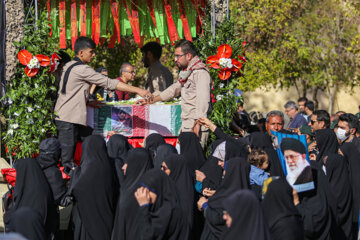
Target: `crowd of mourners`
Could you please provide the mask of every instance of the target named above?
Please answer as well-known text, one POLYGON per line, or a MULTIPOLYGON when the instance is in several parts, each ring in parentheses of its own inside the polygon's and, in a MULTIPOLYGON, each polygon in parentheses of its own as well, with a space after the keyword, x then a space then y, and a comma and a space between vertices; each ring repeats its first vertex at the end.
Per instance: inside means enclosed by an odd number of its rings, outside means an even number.
POLYGON ((61 146, 57 138, 48 138, 41 142, 38 157, 33 159, 17 159, 14 165, 17 175, 16 184, 13 190, 13 201, 3 216, 7 231, 20 234, 27 239, 90 239, 94 240, 119 239, 180 239, 255 239, 291 240, 304 239, 358 239, 360 190, 360 124, 357 115, 341 112, 331 115, 326 110, 315 110, 313 102, 301 98, 297 103, 290 101, 285 104, 284 111, 291 121, 286 124, 283 111, 270 111, 264 118, 260 112, 247 113, 240 104, 231 124, 235 135, 228 135, 207 118, 197 119, 198 123, 212 131, 216 138, 204 151, 196 134, 192 132, 181 132, 176 147, 165 142, 163 136, 154 133, 146 137, 143 148, 133 148, 126 137, 115 133, 106 142, 101 135, 89 135, 82 144, 81 164, 70 173, 71 180, 65 183, 59 169, 61 146), (298 193, 288 183, 273 143, 272 131, 290 134, 306 134, 311 167, 315 186, 313 190, 298 193), (59 207, 72 207, 71 223, 66 233, 59 234, 59 207), (273 180, 263 189, 263 183, 271 176, 273 180))

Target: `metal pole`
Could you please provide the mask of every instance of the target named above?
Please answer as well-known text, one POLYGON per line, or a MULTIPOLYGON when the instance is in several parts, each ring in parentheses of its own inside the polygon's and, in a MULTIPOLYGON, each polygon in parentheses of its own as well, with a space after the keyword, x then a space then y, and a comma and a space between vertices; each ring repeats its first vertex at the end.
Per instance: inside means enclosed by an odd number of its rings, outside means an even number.
POLYGON ((229 12, 229 0, 227 0, 227 19, 228 21, 230 17, 229 12))
POLYGON ((36 0, 34 0, 34 3, 35 7, 34 5, 35 11, 35 24, 34 22, 35 26, 35 30, 37 30, 37 26, 38 16, 38 1, 36 0))
POLYGON ((213 40, 215 43, 216 33, 216 29, 215 31, 216 24, 216 20, 215 5, 215 0, 213 0, 212 3, 212 23, 211 28, 213 35, 213 40))

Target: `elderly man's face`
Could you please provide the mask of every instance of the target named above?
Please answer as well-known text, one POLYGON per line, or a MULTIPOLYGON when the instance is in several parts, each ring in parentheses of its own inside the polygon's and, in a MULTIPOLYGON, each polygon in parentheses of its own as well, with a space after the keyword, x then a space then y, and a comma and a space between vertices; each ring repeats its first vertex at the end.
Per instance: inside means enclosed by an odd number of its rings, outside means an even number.
POLYGON ((286 108, 285 111, 286 115, 291 119, 293 119, 297 113, 297 112, 296 108, 286 108))
POLYGON ((303 165, 303 163, 307 160, 305 159, 306 155, 305 154, 301 154, 292 150, 285 150, 284 153, 284 157, 289 168, 292 171, 296 170, 299 167, 303 165))
POLYGON ((283 129, 283 121, 282 117, 278 116, 271 116, 270 115, 269 120, 266 124, 266 129, 269 135, 271 135, 271 130, 277 132, 283 129))

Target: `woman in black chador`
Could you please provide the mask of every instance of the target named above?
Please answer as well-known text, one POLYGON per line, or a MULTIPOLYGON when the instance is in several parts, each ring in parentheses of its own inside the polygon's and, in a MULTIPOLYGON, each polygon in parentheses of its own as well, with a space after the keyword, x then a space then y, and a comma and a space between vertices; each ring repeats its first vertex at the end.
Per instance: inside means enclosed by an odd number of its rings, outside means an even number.
POLYGON ((249 189, 249 180, 250 166, 248 162, 243 158, 233 158, 225 162, 225 168, 224 166, 225 174, 224 179, 219 187, 216 191, 214 195, 207 200, 203 196, 198 202, 198 207, 204 211, 205 220, 205 224, 204 229, 200 238, 205 240, 220 239, 226 230, 225 222, 223 219, 223 210, 224 212, 223 202, 228 196, 238 190, 243 189, 249 189))
POLYGON ((294 203, 293 190, 289 184, 285 179, 279 179, 271 182, 268 187, 267 191, 262 202, 262 206, 264 213, 264 215, 268 223, 271 236, 272 240, 286 240, 290 239, 295 240, 304 240, 304 230, 302 219, 300 214, 296 208, 294 203))
POLYGON ((12 216, 17 214, 17 210, 26 207, 30 208, 36 212, 40 216, 42 223, 45 228, 47 238, 51 238, 57 230, 59 221, 52 193, 48 183, 38 163, 35 159, 30 158, 26 159, 18 159, 14 165, 17 175, 13 198, 14 200, 14 205, 4 214, 4 221, 7 231, 13 231, 7 228, 12 226, 14 220, 12 216))
POLYGON ((101 136, 95 135, 91 135, 85 139, 82 145, 82 153, 80 166, 75 169, 70 188, 70 193, 74 198, 73 214, 74 232, 74 240, 99 239, 107 240, 111 239, 111 235, 116 204, 116 199, 118 188, 114 164, 108 157, 105 142, 101 136))
POLYGON ((156 169, 151 169, 143 175, 140 182, 140 186, 135 193, 135 197, 140 207, 139 208, 137 217, 138 225, 138 237, 133 239, 146 240, 144 239, 161 240, 181 240, 185 239, 186 229, 181 208, 179 203, 175 183, 163 171, 156 169))
POLYGON ((120 197, 117 206, 114 224, 112 239, 115 240, 120 240, 127 239, 129 240, 136 239, 137 234, 138 222, 136 218, 139 206, 135 198, 134 194, 138 186, 139 181, 143 174, 152 167, 152 163, 151 158, 149 152, 145 149, 141 148, 137 148, 129 151, 123 168, 125 175, 123 183, 120 189, 120 197))
MULTIPOLYGON (((266 222, 259 202, 256 196, 251 190, 244 189, 242 190, 238 190, 233 193, 225 199, 224 199, 223 203, 224 211, 223 218, 226 223, 226 229, 224 233, 220 239, 225 240, 241 239, 252 240, 266 240, 273 239, 270 236, 267 223, 266 222)), ((290 236, 292 237, 287 239, 295 239, 294 236, 290 236)))

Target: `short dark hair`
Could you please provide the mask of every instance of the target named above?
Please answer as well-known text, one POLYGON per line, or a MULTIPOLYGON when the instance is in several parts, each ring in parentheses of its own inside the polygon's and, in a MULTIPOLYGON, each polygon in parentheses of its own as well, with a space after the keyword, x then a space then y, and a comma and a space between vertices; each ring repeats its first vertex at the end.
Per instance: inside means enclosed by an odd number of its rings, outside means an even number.
POLYGON ((144 53, 151 52, 152 56, 156 59, 160 59, 160 58, 162 54, 162 48, 160 44, 156 42, 149 42, 139 49, 144 53))
POLYGON ((306 102, 309 100, 305 97, 300 97, 298 100, 298 102, 306 102))
POLYGON ((193 55, 194 56, 198 56, 197 51, 194 45, 191 41, 187 40, 181 40, 175 44, 175 49, 180 47, 183 53, 185 54, 189 53, 193 55))
POLYGON ((90 48, 91 49, 95 49, 96 47, 96 46, 95 42, 91 39, 87 37, 81 36, 76 39, 74 46, 74 50, 76 55, 79 54, 79 51, 82 50, 90 48))
POLYGON ((262 150, 258 149, 253 149, 248 156, 248 161, 250 164, 255 166, 258 167, 262 166, 265 161, 266 160, 268 156, 266 152, 262 150))
POLYGON ((64 66, 67 62, 71 61, 71 57, 64 51, 60 50, 57 55, 58 55, 59 59, 59 65, 63 64, 64 66))
POLYGON ((314 102, 312 101, 307 101, 305 105, 305 107, 307 107, 310 111, 314 111, 315 109, 314 102))
POLYGON ((313 115, 316 115, 317 119, 317 121, 324 121, 326 129, 327 128, 331 127, 330 126, 330 116, 328 112, 324 110, 317 110, 313 112, 313 115))
POLYGON ((282 118, 282 122, 284 125, 284 115, 281 111, 273 110, 274 111, 270 111, 266 116, 266 122, 269 122, 270 117, 272 117, 277 116, 282 118))
POLYGON ((356 116, 350 113, 345 113, 339 116, 339 121, 344 121, 348 123, 350 129, 354 128, 357 129, 358 121, 356 116))

